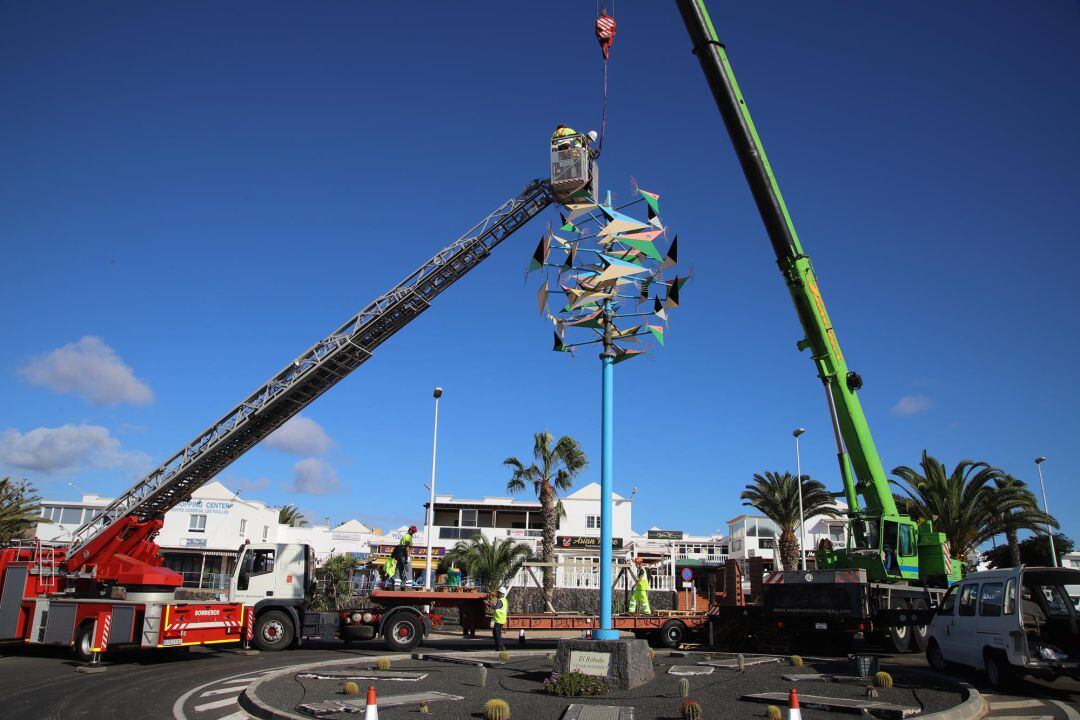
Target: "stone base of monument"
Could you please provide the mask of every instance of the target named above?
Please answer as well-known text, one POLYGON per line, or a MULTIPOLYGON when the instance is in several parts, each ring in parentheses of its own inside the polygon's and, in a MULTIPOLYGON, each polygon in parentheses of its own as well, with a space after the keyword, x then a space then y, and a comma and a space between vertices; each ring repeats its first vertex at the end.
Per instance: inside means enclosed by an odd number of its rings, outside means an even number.
POLYGON ((570 639, 559 641, 554 667, 556 673, 576 671, 588 675, 604 678, 613 689, 629 690, 654 680, 655 676, 647 641, 635 639, 598 640, 570 639))

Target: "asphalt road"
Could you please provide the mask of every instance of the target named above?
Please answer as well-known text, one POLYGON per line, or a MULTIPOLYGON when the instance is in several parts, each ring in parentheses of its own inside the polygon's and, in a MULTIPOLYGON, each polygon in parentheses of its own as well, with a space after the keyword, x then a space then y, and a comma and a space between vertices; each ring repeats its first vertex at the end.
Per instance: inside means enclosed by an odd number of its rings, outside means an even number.
MULTIPOLYGON (((67 653, 48 649, 0 648, 0 718, 46 720, 90 719, 129 720, 247 720, 247 715, 237 706, 236 697, 262 673, 282 667, 357 656, 386 655, 380 643, 361 643, 346 647, 338 643, 307 642, 303 647, 291 651, 244 656, 225 651, 195 648, 187 652, 168 651, 123 654, 110 659, 105 672, 98 674, 75 673, 76 662, 67 653)), ((1010 694, 993 693, 978 674, 961 672, 960 676, 989 694, 991 719, 1024 718, 1047 720, 1080 720, 1080 683, 1064 679, 1053 683, 1024 681, 1010 694)), ((483 638, 471 642, 443 635, 424 644, 427 649, 460 650, 472 648, 490 650, 490 642, 483 638)), ((888 656, 889 661, 916 666, 926 665, 919 655, 888 656)), ((531 641, 530 648, 554 646, 554 641, 531 641)))

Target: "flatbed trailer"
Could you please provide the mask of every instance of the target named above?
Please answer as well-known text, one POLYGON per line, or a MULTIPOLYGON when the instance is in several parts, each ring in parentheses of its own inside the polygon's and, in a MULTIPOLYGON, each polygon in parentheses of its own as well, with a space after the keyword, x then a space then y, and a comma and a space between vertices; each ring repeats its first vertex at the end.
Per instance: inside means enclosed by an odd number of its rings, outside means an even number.
MULTIPOLYGON (((648 615, 616 614, 612 616, 612 626, 615 630, 633 632, 636 637, 674 649, 689 638, 704 631, 709 622, 709 612, 659 611, 648 615)), ((535 614, 509 614, 506 630, 569 630, 586 631, 600 628, 599 617, 595 615, 564 613, 539 613, 535 614)))

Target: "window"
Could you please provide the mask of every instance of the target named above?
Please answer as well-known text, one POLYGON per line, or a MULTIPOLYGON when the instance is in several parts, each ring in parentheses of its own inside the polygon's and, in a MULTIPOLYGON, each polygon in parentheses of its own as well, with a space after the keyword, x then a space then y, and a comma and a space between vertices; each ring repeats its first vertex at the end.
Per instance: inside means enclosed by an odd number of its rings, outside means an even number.
POLYGON ((950 588, 944 597, 941 605, 938 611, 938 614, 947 615, 954 615, 957 595, 957 586, 952 588, 950 588))
POLYGON ((69 525, 80 525, 81 523, 82 512, 81 508, 66 507, 61 509, 60 524, 69 525))
POLYGON ((191 514, 189 517, 189 532, 205 532, 207 516, 203 514, 191 514))
POLYGON ((1039 587, 1046 602, 1046 606, 1048 613, 1051 617, 1069 617, 1069 601, 1061 586, 1057 585, 1040 585, 1039 587))
POLYGON ((829 539, 834 545, 843 544, 845 539, 844 532, 844 525, 829 525, 829 539))
POLYGON ((961 590, 959 604, 959 616, 975 616, 976 610, 979 584, 965 584, 961 590))
POLYGON ((246 532, 247 520, 242 518, 240 521, 240 527, 239 532, 240 536, 244 536, 246 532))
POLYGON ((1007 583, 1005 590, 1003 615, 1010 615, 1014 614, 1016 605, 1016 582, 1015 578, 1010 578, 1007 583))
POLYGON ((900 527, 899 546, 899 552, 902 557, 914 557, 917 553, 917 546, 915 541, 914 528, 908 525, 903 525, 900 527))
POLYGON ((262 542, 266 542, 268 539, 269 527, 264 525, 262 535, 262 542))
POLYGON ((461 514, 460 527, 478 527, 478 511, 475 509, 462 509, 461 514))
POLYGON ((272 573, 274 569, 275 559, 275 551, 271 549, 246 551, 241 563, 241 569, 238 577, 237 588, 241 590, 248 590, 250 577, 272 573))
POLYGON ((1002 616, 1004 588, 1003 583, 986 583, 982 585, 980 597, 980 606, 979 613, 981 616, 994 617, 1002 616))
POLYGON ((601 523, 599 515, 586 515, 586 528, 591 530, 596 529, 600 529, 601 523))

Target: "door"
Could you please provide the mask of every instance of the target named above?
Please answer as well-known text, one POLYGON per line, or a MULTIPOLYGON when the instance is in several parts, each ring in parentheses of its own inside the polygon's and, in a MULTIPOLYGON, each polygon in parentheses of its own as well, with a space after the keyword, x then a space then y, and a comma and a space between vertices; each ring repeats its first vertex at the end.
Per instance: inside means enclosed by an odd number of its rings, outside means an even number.
POLYGON ((956 606, 959 593, 959 586, 954 586, 947 591, 931 622, 930 630, 931 638, 936 641, 945 659, 951 662, 956 660, 952 643, 952 630, 955 623, 956 606))
POLYGON ((981 668, 982 662, 977 633, 979 583, 966 583, 961 586, 957 603, 957 612, 948 635, 951 645, 951 660, 970 667, 981 668))
POLYGON ((1004 614, 1005 581, 1003 580, 986 582, 981 584, 978 615, 976 623, 977 633, 977 639, 976 644, 981 657, 982 648, 990 647, 1005 651, 1007 650, 1008 632, 1005 627, 1006 616, 1004 614))
POLYGON ((239 561, 234 585, 233 600, 248 605, 253 605, 262 600, 276 597, 277 586, 275 569, 277 558, 277 551, 274 546, 268 547, 247 547, 239 561))

